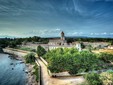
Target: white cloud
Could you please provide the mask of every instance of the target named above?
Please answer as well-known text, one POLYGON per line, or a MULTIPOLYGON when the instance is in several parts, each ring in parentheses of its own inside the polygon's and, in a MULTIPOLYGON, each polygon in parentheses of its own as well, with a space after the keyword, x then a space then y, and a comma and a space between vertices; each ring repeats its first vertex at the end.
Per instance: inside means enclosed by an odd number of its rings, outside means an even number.
POLYGON ((94 33, 90 33, 90 35, 94 35, 94 33))
POLYGON ((61 29, 57 28, 58 29, 54 29, 57 31, 61 31, 61 29))
POLYGON ((100 33, 94 33, 94 35, 100 35, 100 33))
POLYGON ((78 34, 83 34, 83 32, 81 32, 78 34))
POLYGON ((78 35, 79 36, 85 34, 82 32, 75 32, 71 33, 66 33, 70 36, 73 35, 71 36, 78 35))
POLYGON ((105 32, 100 34, 105 35, 108 33, 105 32))
POLYGON ((79 32, 75 32, 71 34, 76 35, 79 34, 77 33, 79 32))
POLYGON ((90 33, 90 35, 105 35, 110 34, 106 32, 102 32, 104 33, 90 33))
POLYGON ((45 37, 52 36, 58 36, 58 35, 61 31, 61 29, 60 29, 56 28, 58 29, 53 29, 47 30, 49 29, 39 30, 33 30, 28 32, 24 32, 23 35, 28 36, 39 36, 43 37, 47 36, 45 37))

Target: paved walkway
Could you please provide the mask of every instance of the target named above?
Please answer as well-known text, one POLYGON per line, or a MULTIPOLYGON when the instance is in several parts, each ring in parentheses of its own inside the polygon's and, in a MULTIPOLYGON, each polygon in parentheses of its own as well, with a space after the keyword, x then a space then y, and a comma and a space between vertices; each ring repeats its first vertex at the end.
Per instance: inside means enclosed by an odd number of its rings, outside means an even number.
POLYGON ((72 77, 64 78, 66 77, 60 78, 54 78, 50 77, 47 71, 47 68, 43 62, 39 59, 37 59, 39 64, 41 65, 41 76, 43 85, 78 85, 76 84, 80 83, 84 81, 84 78, 82 77, 72 77))

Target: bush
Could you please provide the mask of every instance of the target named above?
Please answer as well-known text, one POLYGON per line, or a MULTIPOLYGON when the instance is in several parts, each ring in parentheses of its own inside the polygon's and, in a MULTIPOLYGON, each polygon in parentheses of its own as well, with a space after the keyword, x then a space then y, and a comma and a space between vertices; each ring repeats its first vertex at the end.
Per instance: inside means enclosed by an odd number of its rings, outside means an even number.
POLYGON ((37 48, 37 54, 39 57, 44 55, 45 53, 46 55, 46 50, 42 47, 39 45, 37 48))
POLYGON ((83 82, 85 83, 81 85, 113 85, 113 71, 106 71, 108 72, 104 72, 100 74, 95 73, 87 74, 85 76, 86 82, 83 82))
POLYGON ((113 71, 111 72, 104 72, 100 74, 100 78, 102 81, 103 85, 113 85, 113 71))
POLYGON ((107 63, 112 62, 113 62, 113 54, 105 53, 100 53, 98 56, 99 59, 107 63))
POLYGON ((34 63, 35 61, 35 55, 32 53, 30 53, 25 56, 26 63, 34 63))
POLYGON ((86 81, 88 85, 102 85, 102 82, 99 77, 100 77, 100 75, 96 73, 92 73, 90 74, 86 74, 85 77, 86 81))
POLYGON ((40 80, 39 79, 39 76, 38 67, 35 63, 34 70, 35 68, 35 72, 32 73, 35 75, 36 75, 36 81, 40 80))

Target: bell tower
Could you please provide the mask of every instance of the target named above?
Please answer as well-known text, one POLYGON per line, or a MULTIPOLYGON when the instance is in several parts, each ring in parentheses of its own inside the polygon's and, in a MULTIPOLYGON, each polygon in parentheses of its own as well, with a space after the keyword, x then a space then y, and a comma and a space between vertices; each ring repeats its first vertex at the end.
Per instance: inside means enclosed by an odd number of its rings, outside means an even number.
POLYGON ((61 33, 61 40, 65 40, 65 35, 63 31, 61 33))

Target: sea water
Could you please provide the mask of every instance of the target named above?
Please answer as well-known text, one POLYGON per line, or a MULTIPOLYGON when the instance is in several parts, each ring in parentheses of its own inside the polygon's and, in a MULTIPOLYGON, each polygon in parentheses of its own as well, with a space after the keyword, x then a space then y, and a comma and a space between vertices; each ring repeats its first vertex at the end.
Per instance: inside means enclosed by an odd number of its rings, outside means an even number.
POLYGON ((26 81, 27 79, 26 75, 27 75, 24 70, 26 67, 24 63, 20 63, 20 61, 13 58, 10 58, 8 54, 1 54, 0 52, 0 85, 26 85, 26 81))

